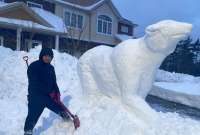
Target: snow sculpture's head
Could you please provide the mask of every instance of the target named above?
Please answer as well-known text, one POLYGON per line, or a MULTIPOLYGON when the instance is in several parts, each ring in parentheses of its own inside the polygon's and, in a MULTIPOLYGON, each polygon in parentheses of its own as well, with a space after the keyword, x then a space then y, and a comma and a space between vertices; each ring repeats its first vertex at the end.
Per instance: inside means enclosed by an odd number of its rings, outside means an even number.
POLYGON ((187 23, 178 22, 170 20, 164 20, 166 21, 161 21, 155 24, 148 26, 145 31, 146 32, 145 39, 146 44, 149 49, 156 52, 160 52, 165 54, 169 54, 173 52, 178 42, 183 39, 190 33, 192 29, 192 25, 187 23))

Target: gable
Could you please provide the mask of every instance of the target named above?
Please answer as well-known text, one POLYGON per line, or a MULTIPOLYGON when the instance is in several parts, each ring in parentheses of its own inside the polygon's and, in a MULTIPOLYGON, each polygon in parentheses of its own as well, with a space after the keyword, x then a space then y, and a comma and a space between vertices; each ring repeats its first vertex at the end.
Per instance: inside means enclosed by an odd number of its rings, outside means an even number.
POLYGON ((137 26, 137 24, 133 24, 132 21, 129 20, 122 17, 118 10, 115 6, 111 0, 106 0, 108 1, 105 1, 100 4, 94 8, 92 9, 95 10, 96 10, 102 6, 107 5, 115 16, 117 19, 118 17, 118 21, 122 21, 120 22, 133 26, 137 26))
POLYGON ((35 22, 42 25, 40 21, 39 21, 28 13, 22 8, 16 9, 18 8, 14 9, 11 11, 11 10, 4 12, 0 12, 0 17, 3 17, 13 19, 27 20, 30 21, 35 22))
POLYGON ((93 11, 97 12, 97 15, 101 15, 99 14, 110 16, 112 18, 116 18, 117 20, 118 17, 114 11, 112 9, 109 4, 110 3, 105 2, 100 5, 94 10, 93 11))
POLYGON ((7 6, 4 6, 4 7, 0 9, 0 17, 2 17, 12 19, 16 19, 20 20, 31 21, 39 24, 42 25, 49 27, 52 27, 49 23, 38 15, 33 12, 31 8, 27 7, 24 3, 18 2, 14 2, 16 3, 7 4, 7 6))

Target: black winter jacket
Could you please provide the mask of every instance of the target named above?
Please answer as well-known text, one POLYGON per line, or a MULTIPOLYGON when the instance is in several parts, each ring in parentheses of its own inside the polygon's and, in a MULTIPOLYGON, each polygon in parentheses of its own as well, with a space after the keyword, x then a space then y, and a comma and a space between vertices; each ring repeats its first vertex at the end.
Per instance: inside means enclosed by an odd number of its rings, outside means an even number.
POLYGON ((30 96, 33 95, 48 95, 52 92, 59 92, 59 89, 56 82, 56 77, 54 68, 51 64, 47 64, 42 61, 42 56, 47 54, 48 52, 48 51, 46 52, 42 50, 40 54, 40 59, 30 64, 30 66, 28 68, 27 72, 29 85, 28 86, 28 93, 30 96))

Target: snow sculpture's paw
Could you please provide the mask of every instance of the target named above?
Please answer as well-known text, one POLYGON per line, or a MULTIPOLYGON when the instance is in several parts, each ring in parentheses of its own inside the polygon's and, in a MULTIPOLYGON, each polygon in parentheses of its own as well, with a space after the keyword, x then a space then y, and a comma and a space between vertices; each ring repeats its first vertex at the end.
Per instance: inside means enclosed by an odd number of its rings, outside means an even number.
POLYGON ((75 130, 74 127, 73 123, 71 121, 67 122, 62 121, 64 120, 57 119, 55 121, 54 119, 53 125, 46 131, 41 133, 43 134, 40 135, 74 135, 75 130))

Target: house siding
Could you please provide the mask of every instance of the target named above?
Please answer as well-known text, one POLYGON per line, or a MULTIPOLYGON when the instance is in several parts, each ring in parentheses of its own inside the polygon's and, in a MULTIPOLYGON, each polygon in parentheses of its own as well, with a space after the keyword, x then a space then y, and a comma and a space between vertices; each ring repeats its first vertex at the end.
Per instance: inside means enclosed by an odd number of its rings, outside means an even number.
POLYGON ((119 41, 115 39, 115 34, 117 34, 118 26, 118 19, 107 3, 106 3, 102 5, 92 12, 91 17, 91 41, 96 42, 108 44, 115 45, 119 43, 119 41), (112 17, 112 34, 110 35, 105 35, 97 32, 97 19, 99 15, 106 15, 110 17, 111 19, 112 17))
MULTIPOLYGON (((90 37, 89 34, 90 36, 89 31, 89 15, 88 13, 81 10, 79 10, 69 6, 58 4, 57 6, 56 4, 55 13, 55 14, 64 19, 64 12, 67 11, 71 12, 72 13, 79 14, 83 16, 83 32, 82 32, 80 40, 84 40, 88 41, 90 40, 89 37, 90 37)), ((69 29, 68 30, 68 38, 71 38, 71 36, 75 38, 76 39, 78 39, 80 34, 80 29, 75 28, 71 28, 69 29)))
MULTIPOLYGON (((83 41, 74 40, 73 42, 80 42, 78 47, 75 49, 79 51, 76 52, 79 53, 79 57, 80 56, 88 50, 100 45, 100 43, 99 42, 85 41, 81 40, 83 41)), ((60 43, 59 51, 60 50, 62 52, 66 52, 70 54, 73 54, 74 52, 74 46, 72 45, 72 41, 71 41, 72 39, 67 38, 63 38, 61 37, 59 41, 60 43)), ((114 47, 114 45, 104 44, 111 47, 114 47)))
MULTIPOLYGON (((115 36, 118 32, 118 19, 114 13, 109 5, 110 4, 105 3, 101 5, 101 6, 89 13, 89 12, 74 8, 73 7, 61 4, 57 4, 55 8, 55 14, 59 16, 64 19, 64 12, 65 10, 80 14, 84 16, 84 26, 83 32, 81 38, 81 40, 98 43, 101 44, 115 45, 119 43, 119 40, 116 39, 115 36), (105 35, 97 32, 97 19, 98 15, 106 15, 112 18, 112 35, 105 35)), ((78 39, 78 33, 79 33, 77 29, 74 29, 73 33, 74 33, 73 37, 76 39, 78 39)), ((68 36, 70 39, 70 35, 68 36)), ((68 31, 69 33, 70 34, 70 31, 68 31)))

